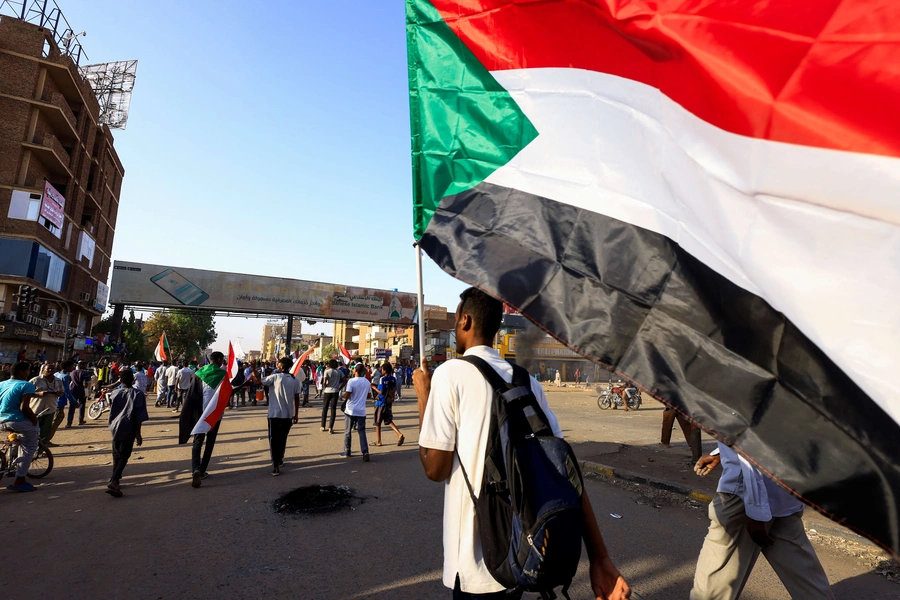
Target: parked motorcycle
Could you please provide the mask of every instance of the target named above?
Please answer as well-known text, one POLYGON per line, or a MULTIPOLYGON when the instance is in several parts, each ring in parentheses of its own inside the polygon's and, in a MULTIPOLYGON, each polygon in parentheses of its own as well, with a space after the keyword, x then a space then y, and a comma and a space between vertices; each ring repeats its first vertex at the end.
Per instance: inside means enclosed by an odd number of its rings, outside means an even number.
POLYGON ((622 397, 623 393, 627 399, 629 409, 634 410, 639 409, 642 403, 642 398, 640 390, 633 386, 626 386, 625 382, 619 381, 614 383, 610 377, 606 389, 602 389, 598 385, 597 390, 600 394, 598 401, 599 408, 606 410, 610 408, 616 409, 620 406, 624 405, 622 397))

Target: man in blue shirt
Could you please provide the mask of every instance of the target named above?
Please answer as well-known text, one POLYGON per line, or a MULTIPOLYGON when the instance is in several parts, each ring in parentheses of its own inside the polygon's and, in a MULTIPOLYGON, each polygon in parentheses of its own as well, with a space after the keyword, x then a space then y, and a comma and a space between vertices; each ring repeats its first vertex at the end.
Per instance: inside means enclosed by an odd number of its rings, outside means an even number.
POLYGON ((10 430, 19 434, 20 446, 19 455, 16 459, 16 479, 12 485, 7 486, 8 490, 20 492, 30 492, 36 489, 25 479, 38 445, 38 419, 29 405, 36 392, 34 385, 28 381, 30 366, 26 361, 14 364, 12 371, 12 378, 0 383, 0 430, 10 430))
POLYGON ((690 594, 690 600, 735 600, 739 597, 760 553, 764 555, 792 597, 813 600, 835 600, 827 577, 805 532, 802 520, 804 505, 778 484, 762 475, 750 462, 727 445, 719 442, 717 449, 697 462, 694 469, 698 475, 705 476, 721 463, 723 470, 709 513, 711 523, 697 562, 693 588, 690 594))
POLYGON ((393 374, 393 367, 388 361, 381 366, 381 378, 374 375, 371 387, 376 398, 375 405, 375 416, 374 420, 376 435, 376 446, 382 446, 381 433, 382 424, 388 426, 398 435, 398 447, 404 443, 405 437, 393 422, 392 415, 392 405, 396 397, 396 392, 398 384, 393 374))

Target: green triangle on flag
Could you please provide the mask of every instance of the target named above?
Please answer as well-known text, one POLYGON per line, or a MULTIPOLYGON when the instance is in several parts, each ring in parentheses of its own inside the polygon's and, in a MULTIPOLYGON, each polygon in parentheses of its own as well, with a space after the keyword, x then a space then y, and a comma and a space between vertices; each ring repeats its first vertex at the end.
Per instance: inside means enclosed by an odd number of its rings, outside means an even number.
POLYGON ((512 97, 485 68, 446 23, 429 0, 407 0, 407 33, 413 178, 414 234, 416 240, 421 238, 442 198, 471 189, 508 162, 537 136, 538 132, 512 97))

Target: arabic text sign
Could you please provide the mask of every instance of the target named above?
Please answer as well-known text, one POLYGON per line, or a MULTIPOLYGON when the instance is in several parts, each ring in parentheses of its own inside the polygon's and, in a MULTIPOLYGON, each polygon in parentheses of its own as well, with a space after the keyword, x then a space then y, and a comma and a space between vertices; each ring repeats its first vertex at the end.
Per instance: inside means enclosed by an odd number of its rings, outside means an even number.
POLYGON ((41 204, 40 215, 45 218, 58 228, 62 229, 64 222, 64 211, 66 202, 64 196, 53 187, 49 182, 45 182, 44 192, 41 204))

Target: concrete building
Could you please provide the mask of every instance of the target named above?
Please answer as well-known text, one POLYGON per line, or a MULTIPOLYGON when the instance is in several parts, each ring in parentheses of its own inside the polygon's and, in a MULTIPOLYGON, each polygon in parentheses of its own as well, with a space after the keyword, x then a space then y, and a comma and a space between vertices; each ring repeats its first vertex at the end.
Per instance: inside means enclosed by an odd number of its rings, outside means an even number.
POLYGON ((342 321, 336 321, 334 324, 334 343, 342 345, 352 355, 356 354, 359 348, 358 337, 360 334, 359 328, 353 323, 342 321), (357 341, 353 341, 356 336, 357 341))
POLYGON ((281 340, 283 342, 287 327, 286 322, 270 320, 262 329, 261 346, 261 359, 268 361, 277 359, 279 355, 275 354, 278 347, 277 341, 281 340))
POLYGON ((85 348, 85 338, 106 308, 110 259, 115 233, 124 169, 114 148, 112 135, 107 125, 98 125, 100 110, 97 98, 71 58, 62 54, 50 30, 7 16, 0 16, 0 319, 0 362, 10 362, 26 343, 29 360, 42 348, 50 360, 77 353, 90 358, 90 348, 85 348), (37 300, 18 312, 13 297, 23 284, 37 289, 37 300), (68 337, 70 350, 64 352, 63 341, 68 337))

